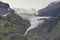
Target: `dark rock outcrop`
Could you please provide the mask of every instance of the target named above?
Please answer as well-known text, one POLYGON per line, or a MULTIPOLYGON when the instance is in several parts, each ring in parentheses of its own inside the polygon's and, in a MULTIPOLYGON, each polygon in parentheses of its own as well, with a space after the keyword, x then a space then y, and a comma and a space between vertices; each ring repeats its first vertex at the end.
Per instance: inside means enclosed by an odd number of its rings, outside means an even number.
POLYGON ((11 11, 10 7, 8 3, 4 3, 0 1, 0 16, 2 16, 6 14, 11 13, 11 11))
POLYGON ((0 8, 2 8, 6 9, 10 8, 9 4, 7 3, 1 2, 0 0, 0 8))

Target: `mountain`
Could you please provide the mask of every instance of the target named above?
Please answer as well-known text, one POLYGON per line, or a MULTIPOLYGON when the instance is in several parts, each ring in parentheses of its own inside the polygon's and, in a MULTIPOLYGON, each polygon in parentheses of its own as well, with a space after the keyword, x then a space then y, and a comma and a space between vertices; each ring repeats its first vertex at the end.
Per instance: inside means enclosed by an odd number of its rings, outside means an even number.
MULTIPOLYGON (((47 20, 43 23, 45 24, 39 25, 37 25, 39 26, 34 29, 29 31, 30 32, 26 35, 28 36, 24 36, 24 34, 26 30, 30 25, 29 21, 28 20, 24 20, 19 16, 15 14, 15 10, 11 8, 10 7, 8 3, 0 2, 0 40, 60 40, 60 21, 58 17, 58 19, 54 19, 52 18, 51 20, 47 20), (4 17, 3 15, 8 14, 8 13, 10 14, 4 17)), ((39 15, 36 16, 51 16, 56 17, 56 16, 60 17, 60 8, 59 10, 60 6, 60 2, 54 2, 50 4, 45 8, 41 10, 38 10, 39 14, 39 15)), ((19 10, 19 11, 23 10, 25 13, 27 11, 28 13, 28 10, 22 9, 21 10, 17 8, 15 8, 19 10)), ((35 9, 32 9, 32 11, 33 10, 35 9)), ((31 9, 30 11, 31 14, 31 9)), ((33 11, 33 12, 34 12, 35 11, 33 11)))
POLYGON ((24 34, 26 30, 30 25, 29 21, 25 20, 23 20, 20 16, 16 15, 14 10, 10 8, 9 4, 8 3, 0 2, 0 40, 24 40, 24 34), (2 16, 7 14, 9 13, 10 14, 6 16, 2 16))
POLYGON ((40 10, 38 10, 39 14, 39 16, 52 16, 57 17, 55 16, 60 16, 60 1, 58 2, 53 2, 51 3, 46 7, 40 10))
POLYGON ((30 31, 27 36, 28 37, 27 40, 60 40, 60 31, 59 33, 60 27, 59 28, 60 24, 60 2, 53 2, 51 3, 46 7, 40 10, 38 10, 38 12, 39 14, 35 16, 45 16, 58 17, 57 19, 55 18, 56 19, 52 18, 51 20, 46 20, 44 24, 40 25, 36 28, 30 31))

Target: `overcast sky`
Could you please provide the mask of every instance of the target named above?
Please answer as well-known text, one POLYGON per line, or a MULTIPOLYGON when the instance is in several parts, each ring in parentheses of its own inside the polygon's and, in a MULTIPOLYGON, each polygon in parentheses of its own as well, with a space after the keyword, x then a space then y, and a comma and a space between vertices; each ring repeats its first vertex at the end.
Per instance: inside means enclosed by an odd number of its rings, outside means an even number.
POLYGON ((54 0, 0 0, 1 1, 9 3, 11 8, 24 8, 29 9, 33 8, 37 10, 40 9, 44 8, 45 7, 50 3, 53 1, 56 1, 54 0))

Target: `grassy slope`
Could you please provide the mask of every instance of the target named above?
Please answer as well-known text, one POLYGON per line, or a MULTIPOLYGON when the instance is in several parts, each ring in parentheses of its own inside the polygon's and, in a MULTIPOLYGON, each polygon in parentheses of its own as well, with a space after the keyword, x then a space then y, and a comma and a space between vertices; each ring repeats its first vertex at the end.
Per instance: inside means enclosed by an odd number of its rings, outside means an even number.
POLYGON ((16 24, 12 23, 13 20, 10 21, 12 22, 8 22, 5 18, 1 18, 0 21, 0 40, 24 40, 24 35, 23 35, 19 32, 21 31, 16 28, 17 27, 16 24))

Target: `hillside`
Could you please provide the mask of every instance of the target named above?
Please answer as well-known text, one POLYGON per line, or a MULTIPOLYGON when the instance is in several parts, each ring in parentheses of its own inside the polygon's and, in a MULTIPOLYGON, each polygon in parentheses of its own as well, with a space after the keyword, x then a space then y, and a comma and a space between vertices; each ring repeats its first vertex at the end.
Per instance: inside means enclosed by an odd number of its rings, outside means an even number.
POLYGON ((9 7, 5 8, 7 6, 10 4, 7 5, 2 2, 2 4, 0 6, 0 40, 25 40, 24 34, 27 28, 27 26, 28 28, 30 24, 29 21, 25 20, 24 20, 20 17, 15 14, 14 10, 13 10, 10 8, 9 7), (6 16, 2 16, 6 14, 8 13, 10 14, 6 16), (10 10, 7 9, 9 8, 10 10), (4 6, 5 6, 5 7, 4 7, 4 6))

